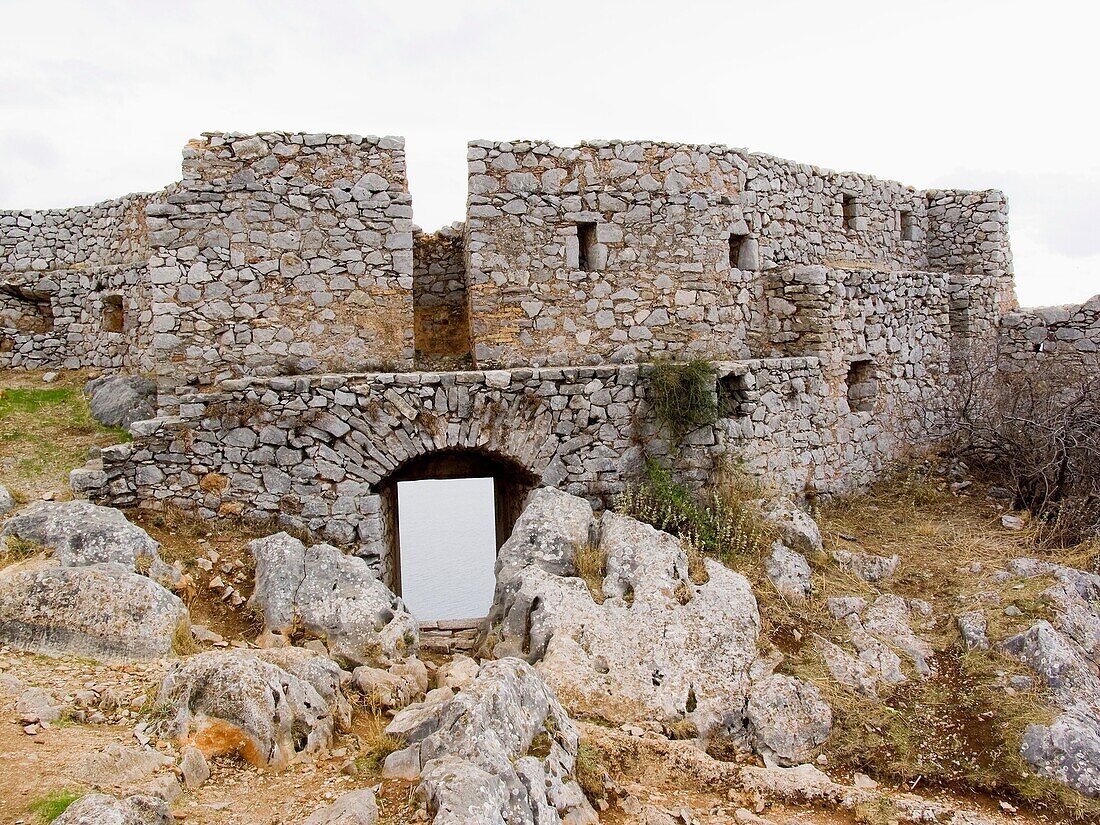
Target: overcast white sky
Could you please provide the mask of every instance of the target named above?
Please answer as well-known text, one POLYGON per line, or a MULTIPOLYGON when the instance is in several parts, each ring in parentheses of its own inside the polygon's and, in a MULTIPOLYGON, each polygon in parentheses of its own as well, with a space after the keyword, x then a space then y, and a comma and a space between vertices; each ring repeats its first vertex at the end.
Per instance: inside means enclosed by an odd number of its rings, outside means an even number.
POLYGON ((161 2, 62 2, 0 0, 0 208, 69 206, 160 187, 178 178, 180 148, 203 130, 283 130, 405 135, 416 222, 429 230, 464 217, 466 140, 540 138, 564 144, 587 138, 645 138, 736 145, 835 169, 855 169, 921 187, 1000 188, 1008 191, 1019 295, 1025 305, 1079 302, 1100 291, 1100 164, 1098 158, 1098 12, 1085 2, 882 2, 727 1, 521 2, 517 0, 345 2, 161 2))

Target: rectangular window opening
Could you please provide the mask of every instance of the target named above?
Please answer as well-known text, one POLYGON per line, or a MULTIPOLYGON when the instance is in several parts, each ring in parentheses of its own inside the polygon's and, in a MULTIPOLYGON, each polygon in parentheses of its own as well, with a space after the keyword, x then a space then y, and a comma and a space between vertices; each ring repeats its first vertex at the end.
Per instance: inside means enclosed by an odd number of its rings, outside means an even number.
POLYGON ((845 231, 850 231, 854 230, 857 216, 857 207, 855 197, 846 193, 841 195, 841 200, 843 216, 843 224, 845 231))
POLYGON ((747 416, 750 410, 750 376, 746 374, 730 374, 718 378, 718 396, 720 417, 727 418, 739 418, 747 416))
POLYGON ((7 328, 26 333, 41 333, 53 331, 54 326, 54 316, 50 295, 17 284, 2 284, 0 288, 0 328, 7 328))
POLYGON ((112 294, 102 296, 102 327, 105 332, 122 333, 125 327, 125 316, 122 295, 112 294))
POLYGON ((850 410, 858 412, 872 412, 877 398, 878 382, 873 361, 865 358, 852 361, 849 368, 847 378, 847 396, 850 410))
POLYGON ((912 210, 901 210, 899 218, 901 237, 903 241, 913 241, 917 240, 917 227, 916 218, 912 210))
POLYGON ((595 263, 596 227, 596 222, 583 222, 577 224, 578 248, 578 268, 583 271, 592 271, 595 263))

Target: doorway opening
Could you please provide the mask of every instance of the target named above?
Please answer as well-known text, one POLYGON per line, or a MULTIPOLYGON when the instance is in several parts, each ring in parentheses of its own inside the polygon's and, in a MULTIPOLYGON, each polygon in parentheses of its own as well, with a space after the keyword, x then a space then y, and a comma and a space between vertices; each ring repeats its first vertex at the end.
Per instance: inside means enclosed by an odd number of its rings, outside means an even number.
POLYGON ((443 450, 412 459, 393 473, 381 488, 390 548, 385 568, 389 587, 404 598, 411 612, 422 622, 483 618, 489 611, 495 586, 496 553, 509 536, 530 490, 538 483, 534 475, 512 460, 477 450, 443 450))
POLYGON ((399 521, 401 594, 409 610, 421 621, 453 620, 483 617, 490 611, 495 585, 496 533, 493 478, 457 478, 453 479, 428 479, 398 482, 397 489, 399 521))

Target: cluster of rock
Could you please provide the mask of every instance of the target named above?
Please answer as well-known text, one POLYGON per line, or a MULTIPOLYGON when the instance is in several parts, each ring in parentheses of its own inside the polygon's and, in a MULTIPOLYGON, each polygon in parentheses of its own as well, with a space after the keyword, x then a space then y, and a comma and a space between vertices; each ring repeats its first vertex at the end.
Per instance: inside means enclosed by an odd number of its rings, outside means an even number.
POLYGON ((169 585, 179 582, 179 570, 166 564, 158 557, 158 544, 116 510, 76 501, 63 503, 35 502, 7 519, 0 533, 0 538, 15 537, 50 549, 53 560, 37 559, 0 570, 0 631, 5 641, 24 648, 63 653, 78 653, 105 660, 161 657, 171 655, 179 639, 189 634, 189 613, 181 600, 159 581, 169 585))
POLYGON ((332 545, 316 544, 308 547, 285 532, 250 542, 249 548, 256 561, 255 587, 249 603, 263 614, 265 633, 287 637, 296 630, 324 639, 329 653, 337 659, 358 665, 390 661, 416 655, 418 636, 417 623, 405 606, 378 578, 365 560, 344 553, 332 545))
POLYGON ((599 821, 575 779, 579 732, 550 689, 532 667, 515 657, 483 664, 476 676, 456 694, 447 687, 437 689, 424 703, 409 706, 396 715, 385 732, 406 742, 408 747, 390 754, 385 763, 386 774, 419 780, 418 791, 436 825, 524 825, 528 823, 593 825, 599 821))
POLYGON ((617 723, 654 719, 665 724, 691 723, 703 740, 720 739, 754 751, 782 765, 804 760, 830 733, 831 713, 814 686, 771 673, 775 663, 757 656, 760 618, 751 588, 746 578, 711 560, 705 560, 707 582, 697 584, 688 574, 687 559, 678 539, 642 523, 609 511, 597 519, 588 501, 546 487, 535 492, 498 555, 496 592, 486 644, 493 654, 527 657, 569 708, 617 723), (577 551, 594 542, 606 562, 596 598, 579 575, 575 562, 577 551))
POLYGON ((931 615, 931 605, 920 600, 908 600, 894 594, 882 594, 870 604, 861 597, 830 597, 826 604, 831 616, 845 625, 857 655, 853 655, 829 641, 822 640, 822 655, 833 678, 838 682, 872 696, 876 695, 878 686, 898 684, 907 680, 903 662, 897 651, 901 651, 908 661, 908 666, 917 677, 924 678, 933 675, 932 662, 933 649, 930 643, 915 633, 911 624, 914 614, 926 618, 931 615))
POLYGON ((1040 620, 1023 632, 1004 640, 999 647, 1035 670, 1049 691, 1051 700, 1061 711, 1051 725, 1032 724, 1024 732, 1022 753, 1042 776, 1067 784, 1088 796, 1100 796, 1100 675, 1097 668, 1100 663, 1100 576, 1060 565, 1024 558, 1009 564, 1009 574, 1020 577, 1052 576, 1056 582, 1041 594, 1054 611, 1053 621, 1040 620))

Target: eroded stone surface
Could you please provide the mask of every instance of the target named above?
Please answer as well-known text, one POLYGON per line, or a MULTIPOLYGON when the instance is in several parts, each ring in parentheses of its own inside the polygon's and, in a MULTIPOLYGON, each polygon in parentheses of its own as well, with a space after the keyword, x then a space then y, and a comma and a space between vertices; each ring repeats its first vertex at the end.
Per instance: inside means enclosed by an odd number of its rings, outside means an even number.
POLYGON ((597 528, 590 507, 585 501, 549 488, 533 492, 510 537, 498 554, 498 580, 489 634, 497 653, 520 654, 531 660, 568 708, 619 722, 641 719, 676 720, 690 718, 704 736, 720 728, 739 728, 748 682, 748 670, 755 658, 760 619, 748 580, 713 561, 705 561, 709 582, 696 586, 687 575, 687 561, 678 540, 643 523, 608 511, 599 522, 599 542, 607 558, 600 603, 596 603, 583 580, 573 577, 573 554, 597 528))
POLYGON ((54 558, 62 565, 74 567, 98 564, 115 564, 136 572, 147 573, 162 584, 171 585, 178 581, 180 573, 159 559, 159 544, 142 529, 130 522, 122 512, 114 508, 99 506, 83 500, 64 502, 35 502, 26 506, 4 523, 0 536, 15 536, 52 549, 54 558))
POLYGON ((392 769, 391 762, 420 766, 419 795, 425 800, 436 825, 526 825, 530 823, 595 823, 599 821, 573 778, 580 732, 535 670, 520 659, 506 658, 483 665, 474 681, 452 698, 420 706, 411 706, 398 714, 386 733, 403 735, 410 747, 387 758, 387 767, 392 769), (414 726, 406 720, 416 718, 414 726))
POLYGON ((39 569, 8 569, 0 572, 0 639, 19 648, 47 653, 69 653, 107 660, 146 659, 168 656, 173 653, 175 639, 189 635, 189 614, 182 600, 149 578, 115 565, 93 565, 78 567, 47 567, 39 569))
POLYGON ((156 697, 156 706, 171 715, 164 727, 165 732, 182 745, 194 745, 208 758, 223 754, 236 754, 257 767, 285 768, 300 750, 311 752, 327 749, 332 742, 335 710, 309 682, 247 651, 210 651, 192 656, 172 669, 163 680, 156 697))
POLYGON ((331 545, 319 544, 308 547, 284 532, 250 542, 249 548, 256 560, 256 585, 249 603, 263 612, 266 630, 285 634, 296 628, 324 639, 331 655, 354 664, 387 663, 415 654, 417 647, 417 624, 400 599, 383 584, 363 559, 345 554, 331 545))

